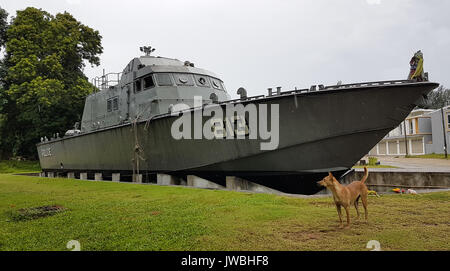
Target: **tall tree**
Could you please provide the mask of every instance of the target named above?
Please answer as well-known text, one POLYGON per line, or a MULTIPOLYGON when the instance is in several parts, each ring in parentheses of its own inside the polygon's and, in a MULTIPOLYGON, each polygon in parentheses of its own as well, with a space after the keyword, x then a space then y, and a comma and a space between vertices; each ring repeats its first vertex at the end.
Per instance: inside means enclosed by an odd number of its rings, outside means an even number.
POLYGON ((427 109, 438 109, 450 104, 450 89, 446 89, 442 84, 439 88, 433 91, 429 94, 425 104, 424 104, 420 107, 427 109))
POLYGON ((35 145, 42 136, 50 136, 57 133, 63 134, 66 130, 72 127, 75 122, 80 120, 84 103, 84 97, 94 89, 83 73, 86 62, 92 65, 99 65, 100 61, 98 55, 102 53, 101 38, 99 32, 80 23, 69 13, 59 13, 54 16, 43 10, 30 7, 18 12, 11 22, 7 30, 6 52, 4 63, 7 73, 4 79, 4 85, 7 103, 3 108, 3 112, 6 117, 3 123, 4 128, 2 132, 5 139, 2 147, 8 149, 10 155, 36 156, 36 150, 35 145))
POLYGON ((6 32, 8 25, 7 21, 8 15, 8 14, 5 10, 0 7, 0 48, 1 50, 4 46, 6 42, 6 32))
MULTIPOLYGON (((0 59, 0 160, 3 156, 3 152, 1 148, 3 135, 2 134, 2 128, 4 121, 4 116, 1 112, 2 112, 3 105, 5 100, 4 99, 4 91, 3 84, 4 80, 3 80, 6 74, 3 63, 3 59, 0 59)), ((0 50, 3 49, 6 42, 6 33, 8 25, 7 18, 8 18, 8 14, 5 10, 0 7, 0 50)))

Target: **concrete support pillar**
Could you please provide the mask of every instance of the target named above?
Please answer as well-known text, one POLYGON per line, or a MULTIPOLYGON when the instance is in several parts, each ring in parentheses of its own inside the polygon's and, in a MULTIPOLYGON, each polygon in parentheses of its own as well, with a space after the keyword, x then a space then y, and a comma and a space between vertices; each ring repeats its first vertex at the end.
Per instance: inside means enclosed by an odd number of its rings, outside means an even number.
POLYGON ((70 179, 75 179, 75 173, 73 172, 68 172, 67 174, 67 178, 70 179))
POLYGON ((115 182, 120 182, 120 173, 113 173, 112 176, 112 181, 115 182))
POLYGON ((94 178, 95 181, 99 181, 103 180, 102 173, 95 173, 94 178))
POLYGON ((186 185, 186 182, 174 176, 166 174, 159 174, 158 172, 157 177, 157 184, 160 185, 186 185))
POLYGON ((224 187, 223 186, 210 181, 194 175, 188 175, 187 178, 187 185, 199 188, 221 189, 222 189, 226 188, 224 187))
POLYGON ((45 172, 40 172, 39 175, 39 177, 46 177, 46 176, 45 172))
POLYGON ((47 172, 47 177, 52 178, 56 177, 55 176, 54 172, 47 172))
POLYGON ((136 183, 142 183, 143 175, 141 174, 133 174, 132 179, 133 182, 136 183))
POLYGON ((238 190, 236 191, 244 190, 248 191, 265 193, 278 194, 283 193, 281 192, 270 188, 250 181, 234 176, 227 176, 226 179, 226 188, 232 190, 238 190))
POLYGON ((88 180, 87 173, 80 173, 80 180, 88 180))

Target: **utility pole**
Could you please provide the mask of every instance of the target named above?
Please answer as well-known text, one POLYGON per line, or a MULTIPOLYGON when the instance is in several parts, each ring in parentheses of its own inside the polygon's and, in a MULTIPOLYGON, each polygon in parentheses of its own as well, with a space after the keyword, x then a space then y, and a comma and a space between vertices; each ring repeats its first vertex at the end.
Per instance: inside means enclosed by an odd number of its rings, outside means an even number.
POLYGON ((447 136, 445 124, 444 117, 444 111, 442 106, 441 110, 442 122, 443 133, 444 139, 444 148, 445 156, 446 160, 448 158, 447 147, 447 136))
POLYGON ((404 125, 404 130, 405 144, 406 156, 409 156, 408 147, 407 135, 406 124, 407 122, 405 118, 404 124, 403 127, 404 125))

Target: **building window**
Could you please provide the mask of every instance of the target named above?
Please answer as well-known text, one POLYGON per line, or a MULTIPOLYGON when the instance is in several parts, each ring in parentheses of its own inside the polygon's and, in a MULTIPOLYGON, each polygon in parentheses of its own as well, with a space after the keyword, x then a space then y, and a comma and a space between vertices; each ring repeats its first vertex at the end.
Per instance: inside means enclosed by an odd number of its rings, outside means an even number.
POLYGON ((401 123, 399 127, 400 129, 400 135, 403 135, 403 125, 405 124, 401 123))
POLYGON ((160 73, 156 74, 156 79, 159 86, 172 86, 173 84, 170 74, 164 73, 160 73))
POLYGON ((447 128, 450 129, 450 114, 448 114, 447 117, 447 128))
POLYGON ((153 87, 155 86, 152 75, 150 75, 148 76, 143 79, 144 83, 144 89, 154 88, 153 87))
POLYGON ((414 134, 413 124, 413 120, 411 120, 413 119, 409 120, 409 133, 410 135, 414 134))

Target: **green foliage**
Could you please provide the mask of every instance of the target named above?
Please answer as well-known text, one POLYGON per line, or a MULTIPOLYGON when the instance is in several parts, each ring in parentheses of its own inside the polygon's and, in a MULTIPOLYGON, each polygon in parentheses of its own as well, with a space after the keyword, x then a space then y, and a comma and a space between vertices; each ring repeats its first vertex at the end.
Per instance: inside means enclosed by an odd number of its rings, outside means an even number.
POLYGON ((35 145, 43 135, 49 137, 57 133, 62 134, 73 126, 75 122, 80 120, 84 103, 84 98, 94 89, 82 72, 87 62, 93 65, 99 65, 100 61, 98 55, 102 53, 101 37, 98 32, 82 24, 67 12, 59 13, 54 16, 43 10, 30 7, 24 10, 18 11, 7 29, 6 54, 0 69, 4 90, 0 92, 0 114, 3 114, 3 123, 0 127, 2 138, 0 143, 3 150, 7 150, 8 156, 15 155, 36 157, 35 145))
POLYGON ((6 41, 6 33, 8 25, 7 22, 8 13, 3 9, 0 6, 0 49, 5 45, 6 41))
POLYGON ((431 92, 428 96, 428 98, 425 104, 421 105, 422 108, 429 109, 439 109, 447 105, 450 105, 450 89, 446 89, 444 86, 440 86, 439 88, 431 92))
MULTIPOLYGON (((419 155, 413 155, 415 156, 410 155, 405 158, 414 158, 431 159, 446 159, 445 154, 439 154, 431 153, 433 154, 419 155)), ((450 159, 450 155, 449 156, 448 154, 447 159, 450 159)))
POLYGON ((376 157, 369 157, 369 165, 371 166, 375 166, 378 160, 376 157))
POLYGON ((0 161, 0 173, 27 173, 38 172, 41 170, 40 165, 38 161, 25 161, 7 160, 3 160, 5 161, 0 161))

